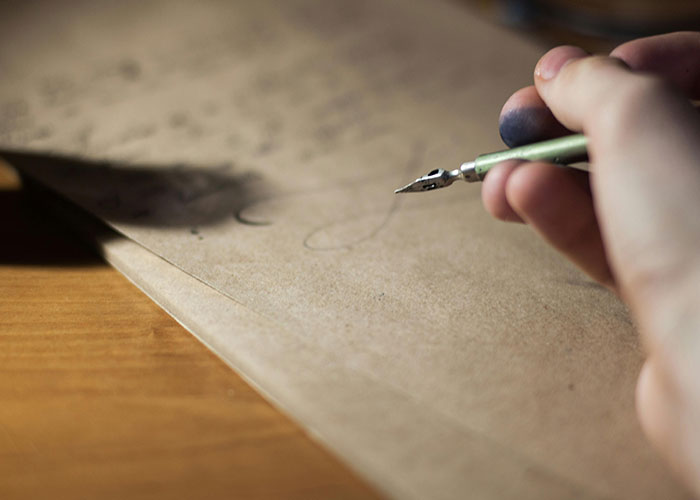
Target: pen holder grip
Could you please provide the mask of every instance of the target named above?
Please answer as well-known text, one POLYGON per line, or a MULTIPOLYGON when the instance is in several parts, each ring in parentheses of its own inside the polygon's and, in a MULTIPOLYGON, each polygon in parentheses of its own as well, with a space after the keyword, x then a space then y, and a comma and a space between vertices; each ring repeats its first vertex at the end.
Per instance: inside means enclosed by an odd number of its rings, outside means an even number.
POLYGON ((490 168, 499 163, 507 160, 516 159, 531 161, 544 161, 557 164, 564 165, 588 160, 587 149, 587 139, 582 133, 563 137, 492 153, 485 154, 476 158, 474 162, 475 170, 480 179, 483 179, 490 168))

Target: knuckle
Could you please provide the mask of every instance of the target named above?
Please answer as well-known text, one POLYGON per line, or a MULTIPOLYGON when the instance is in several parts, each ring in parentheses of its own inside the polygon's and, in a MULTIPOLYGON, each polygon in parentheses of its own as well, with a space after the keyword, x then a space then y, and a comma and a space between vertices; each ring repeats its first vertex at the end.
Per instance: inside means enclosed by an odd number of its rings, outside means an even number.
POLYGON ((621 60, 604 56, 590 56, 572 60, 565 64, 561 71, 562 75, 562 79, 567 80, 570 85, 578 81, 582 81, 591 76, 602 76, 610 72, 611 69, 626 69, 627 67, 621 60))
POLYGON ((667 84, 656 76, 628 73, 605 95, 600 96, 600 106, 596 109, 590 109, 587 122, 592 124, 594 128, 593 133, 603 140, 611 141, 618 145, 627 136, 635 133, 637 126, 654 106, 654 104, 664 100, 670 90, 667 84))
POLYGON ((661 78, 650 75, 634 74, 630 73, 621 83, 614 95, 614 100, 610 105, 612 109, 624 117, 631 113, 635 112, 646 106, 657 99, 668 91, 667 85, 661 78))

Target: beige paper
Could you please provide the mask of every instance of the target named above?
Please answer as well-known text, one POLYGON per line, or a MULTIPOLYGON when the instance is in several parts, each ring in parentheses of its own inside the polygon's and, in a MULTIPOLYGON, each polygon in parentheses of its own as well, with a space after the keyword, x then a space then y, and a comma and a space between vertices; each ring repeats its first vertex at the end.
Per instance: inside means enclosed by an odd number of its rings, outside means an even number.
POLYGON ((107 2, 58 10, 38 21, 31 3, 2 20, 0 63, 7 70, 0 85, 0 141, 4 148, 60 153, 72 159, 8 154, 9 161, 59 191, 197 280, 130 244, 117 241, 105 244, 111 259, 186 325, 346 459, 391 494, 417 498, 567 498, 571 497, 678 498, 684 495, 643 439, 633 412, 633 388, 642 357, 635 332, 620 301, 565 263, 526 229, 493 222, 481 209, 478 186, 457 185, 441 192, 396 198, 391 191, 435 166, 449 167, 500 146, 495 132, 498 109, 509 93, 526 83, 540 51, 512 35, 484 24, 456 5, 437 2, 295 0, 287 2, 107 2))

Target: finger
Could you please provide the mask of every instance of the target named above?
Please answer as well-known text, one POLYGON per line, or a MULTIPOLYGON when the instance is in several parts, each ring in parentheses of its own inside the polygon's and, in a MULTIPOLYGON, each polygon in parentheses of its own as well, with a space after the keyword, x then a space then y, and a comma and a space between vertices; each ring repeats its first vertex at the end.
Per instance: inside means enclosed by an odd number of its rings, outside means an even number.
POLYGON ((499 122, 499 132, 505 144, 510 147, 515 147, 572 133, 560 124, 538 94, 534 85, 516 91, 506 102, 501 111, 499 122))
MULTIPOLYGON (((635 71, 654 73, 674 84, 691 99, 700 99, 700 66, 697 62, 700 55, 700 32, 679 32, 634 40, 621 45, 612 51, 611 55, 625 62, 629 68, 635 71)), ((503 106, 499 121, 499 131, 505 144, 512 147, 560 136, 571 132, 557 121, 534 87, 526 87, 514 93, 503 106)), ((583 50, 573 47, 566 47, 576 56, 586 55, 583 50)))
POLYGON ((688 98, 695 99, 700 98, 700 53, 700 32, 679 32, 644 38, 625 43, 613 50, 610 55, 622 59, 632 70, 654 73, 669 81, 681 90, 688 98))
POLYGON ((594 106, 596 110, 613 99, 609 97, 617 82, 610 80, 614 77, 618 80, 623 79, 621 75, 615 72, 612 66, 624 64, 619 60, 594 56, 590 57, 580 48, 568 46, 561 46, 548 51, 537 63, 534 73, 535 86, 538 93, 559 122, 571 130, 582 131, 587 112, 594 106), (593 75, 583 73, 592 72, 596 75, 594 80, 593 75), (572 99, 572 94, 577 97, 572 99))
POLYGON ((511 172, 507 179, 505 189, 507 201, 514 211, 546 240, 601 284, 614 288, 615 284, 606 256, 588 185, 586 173, 545 163, 523 163, 511 172))
POLYGON ((607 57, 572 58, 567 50, 553 49, 540 60, 536 73, 536 85, 540 94, 557 118, 570 129, 583 130, 589 139, 589 152, 594 170, 592 177, 597 212, 605 215, 600 221, 611 264, 616 271, 617 282, 641 323, 652 326, 647 330, 660 338, 679 328, 673 321, 682 319, 687 311, 694 310, 696 293, 678 294, 679 290, 695 290, 697 281, 691 270, 700 268, 697 246, 700 239, 700 220, 695 209, 700 191, 700 173, 697 164, 700 153, 700 118, 687 99, 659 78, 632 72, 622 61, 607 57))
POLYGON ((601 138, 615 136, 621 131, 638 129, 641 124, 653 125, 646 130, 658 137, 658 132, 671 125, 675 118, 671 116, 678 111, 679 104, 686 108, 686 119, 693 109, 687 99, 681 97, 660 77, 632 71, 621 59, 602 56, 585 57, 585 53, 578 48, 565 46, 552 49, 541 58, 535 69, 535 85, 539 94, 557 119, 569 129, 579 131, 583 130, 592 133, 601 132, 601 138), (649 112, 652 107, 659 115, 649 112))
MULTIPOLYGON (((530 86, 515 92, 506 102, 501 111, 499 122, 499 131, 504 143, 510 147, 518 146, 565 135, 572 132, 559 122, 539 95, 536 87, 530 86)), ((573 47, 566 47, 582 57, 588 54, 584 50, 573 47)))
POLYGON ((523 223, 522 218, 514 211, 507 200, 505 187, 510 175, 522 162, 516 160, 512 160, 497 165, 490 169, 483 182, 481 193, 483 203, 488 212, 494 217, 503 221, 523 223))

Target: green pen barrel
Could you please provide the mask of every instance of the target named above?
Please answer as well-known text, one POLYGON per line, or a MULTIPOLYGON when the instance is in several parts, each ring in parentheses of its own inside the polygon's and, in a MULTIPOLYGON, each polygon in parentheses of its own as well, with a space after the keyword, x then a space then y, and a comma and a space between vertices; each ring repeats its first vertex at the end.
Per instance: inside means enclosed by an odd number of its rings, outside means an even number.
POLYGON ((491 167, 506 160, 517 159, 531 161, 544 161, 557 164, 564 165, 588 160, 587 149, 587 138, 581 134, 576 134, 501 151, 478 156, 474 161, 474 168, 478 177, 482 180, 491 167))

